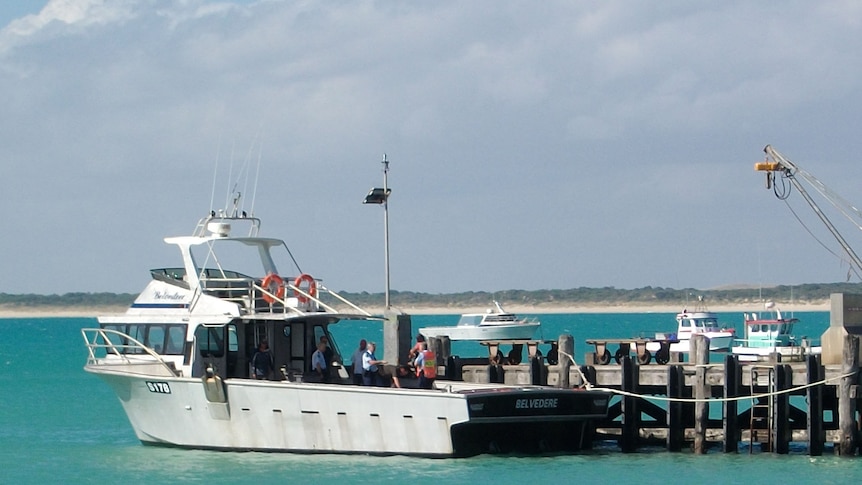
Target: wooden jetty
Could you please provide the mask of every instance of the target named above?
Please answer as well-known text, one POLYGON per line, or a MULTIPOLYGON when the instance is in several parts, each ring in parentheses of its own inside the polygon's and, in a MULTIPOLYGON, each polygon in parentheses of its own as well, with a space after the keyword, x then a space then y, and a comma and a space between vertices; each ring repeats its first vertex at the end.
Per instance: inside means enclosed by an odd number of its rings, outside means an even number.
POLYGON ((862 295, 833 295, 830 327, 823 336, 823 354, 806 355, 802 362, 782 362, 777 354, 767 362, 742 363, 733 355, 724 355, 723 362, 709 362, 708 341, 701 335, 693 335, 688 362, 680 362, 680 355, 674 355, 667 364, 639 365, 637 356, 620 355, 619 364, 596 358, 596 352, 587 352, 580 366, 574 356, 574 342, 570 335, 561 335, 553 349, 556 359, 547 359, 538 352, 540 341, 496 342, 487 343, 491 358, 465 359, 450 355, 448 339, 428 339, 440 358, 440 379, 606 389, 618 395, 613 401, 607 419, 594 423, 593 441, 615 440, 622 452, 633 452, 643 447, 663 446, 669 451, 693 450, 696 454, 719 448, 725 452, 738 452, 742 443, 751 452, 757 450, 785 454, 803 447, 812 457, 830 451, 843 456, 858 456, 860 452, 860 429, 862 425, 862 397, 859 373, 862 332, 862 295), (510 355, 520 355, 525 346, 528 350, 526 362, 502 362, 495 358, 501 345, 512 344, 510 355))
POLYGON ((441 369, 441 379, 524 385, 528 384, 607 389, 619 395, 605 420, 595 423, 594 441, 615 440, 623 452, 633 452, 642 447, 664 446, 669 452, 690 449, 699 454, 718 447, 724 452, 738 452, 741 443, 748 445, 749 452, 760 450, 783 454, 790 452, 791 443, 804 445, 809 455, 821 455, 830 445, 835 453, 849 457, 859 453, 862 401, 859 390, 860 336, 845 336, 842 363, 823 365, 820 355, 808 355, 803 362, 782 363, 778 361, 741 364, 734 355, 725 355, 723 362, 709 363, 708 341, 699 336, 692 339, 692 362, 642 365, 630 356, 623 356, 620 364, 600 365, 594 362, 578 366, 564 355, 572 355, 572 337, 564 334, 558 341, 560 358, 557 364, 543 364, 534 351, 524 364, 490 363, 489 359, 464 359, 448 355, 441 369))

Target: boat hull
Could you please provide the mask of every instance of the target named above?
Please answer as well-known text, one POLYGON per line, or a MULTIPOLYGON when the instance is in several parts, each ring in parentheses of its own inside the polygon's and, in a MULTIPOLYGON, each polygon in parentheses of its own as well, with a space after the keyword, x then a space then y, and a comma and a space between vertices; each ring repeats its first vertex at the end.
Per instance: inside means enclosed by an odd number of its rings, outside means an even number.
POLYGON ((533 338, 541 323, 537 322, 526 322, 509 325, 488 325, 466 326, 451 326, 429 327, 420 328, 419 333, 426 337, 438 338, 446 335, 451 340, 455 341, 462 340, 527 340, 533 338))
POLYGON ((576 451, 583 446, 583 432, 590 420, 606 417, 609 395, 603 392, 531 387, 527 388, 455 383, 444 383, 447 389, 421 390, 231 379, 221 382, 193 378, 135 375, 88 366, 87 370, 101 377, 116 393, 138 438, 145 444, 201 449, 311 453, 359 453, 379 455, 397 454, 441 457, 464 456, 497 451, 576 451))
MULTIPOLYGON (((733 334, 721 335, 708 336, 709 348, 710 352, 726 352, 730 350, 733 342, 733 334)), ((677 352, 686 353, 690 352, 690 339, 686 338, 670 344, 669 347, 670 352, 677 352)), ((662 342, 654 341, 646 344, 646 349, 654 353, 660 350, 662 342)))
MULTIPOLYGON (((709 350, 713 352, 726 352, 730 350, 735 335, 731 333, 726 334, 702 334, 707 337, 709 344, 709 350)), ((678 342, 670 345, 670 352, 690 352, 690 338, 682 339, 678 342)))
POLYGON ((795 346, 771 346, 765 347, 733 346, 732 353, 737 356, 740 361, 754 362, 757 361, 767 361, 774 355, 778 355, 781 361, 801 361, 808 355, 816 355, 821 353, 821 347, 818 346, 814 347, 793 345, 795 346))

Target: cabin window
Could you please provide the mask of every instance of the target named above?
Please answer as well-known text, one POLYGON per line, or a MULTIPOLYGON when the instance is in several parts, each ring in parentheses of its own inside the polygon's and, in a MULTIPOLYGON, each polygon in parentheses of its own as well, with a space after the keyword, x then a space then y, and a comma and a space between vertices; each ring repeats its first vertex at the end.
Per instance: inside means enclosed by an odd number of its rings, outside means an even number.
POLYGON ((222 336, 223 327, 204 327, 202 326, 197 328, 195 335, 196 342, 201 356, 206 357, 222 358, 224 354, 224 340, 222 336))
MULTIPOLYGON (((163 355, 183 355, 185 346, 186 325, 182 324, 165 325, 153 324, 142 325, 138 324, 105 324, 100 327, 109 330, 113 330, 125 334, 151 348, 156 352, 163 355)), ((134 344, 119 335, 112 333, 106 333, 109 342, 117 346, 117 352, 125 354, 143 353, 142 349, 134 348, 134 344)))
POLYGON ((165 334, 165 330, 163 326, 159 325, 154 325, 149 328, 145 345, 153 349, 157 353, 161 354, 164 348, 165 334))
POLYGON ((167 335, 165 350, 164 354, 177 355, 182 355, 184 350, 186 329, 185 325, 170 325, 167 329, 167 335))
POLYGON ((228 325, 228 352, 238 352, 238 343, 237 330, 236 325, 230 324, 232 325, 228 325))
POLYGON ((690 320, 686 319, 682 319, 681 322, 681 327, 686 328, 691 326, 691 324, 690 320))
POLYGON ((482 323, 483 315, 465 315, 460 318, 458 325, 478 325, 482 323))
MULTIPOLYGON (((142 343, 146 342, 147 326, 143 325, 132 324, 128 326, 127 336, 128 335, 135 340, 142 343)), ((136 354, 143 353, 143 349, 139 347, 135 346, 132 348, 127 349, 127 353, 131 353, 136 354)))
MULTIPOLYGON (((106 336, 109 342, 117 346, 122 346, 126 344, 125 339, 115 334, 111 333, 107 333, 106 336)), ((125 334, 125 325, 103 325, 102 328, 109 330, 114 330, 125 334)), ((121 353, 125 353, 125 349, 121 348, 116 349, 121 353)))

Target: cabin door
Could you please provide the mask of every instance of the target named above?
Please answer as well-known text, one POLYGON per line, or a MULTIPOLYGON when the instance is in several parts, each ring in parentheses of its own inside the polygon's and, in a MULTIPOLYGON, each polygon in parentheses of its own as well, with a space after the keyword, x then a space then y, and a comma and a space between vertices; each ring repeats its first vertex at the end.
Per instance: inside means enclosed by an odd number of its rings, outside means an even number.
POLYGON ((222 377, 226 377, 228 368, 227 361, 227 326, 214 326, 212 327, 200 326, 195 330, 195 351, 193 369, 193 376, 198 377, 204 374, 207 367, 212 367, 214 372, 222 377))

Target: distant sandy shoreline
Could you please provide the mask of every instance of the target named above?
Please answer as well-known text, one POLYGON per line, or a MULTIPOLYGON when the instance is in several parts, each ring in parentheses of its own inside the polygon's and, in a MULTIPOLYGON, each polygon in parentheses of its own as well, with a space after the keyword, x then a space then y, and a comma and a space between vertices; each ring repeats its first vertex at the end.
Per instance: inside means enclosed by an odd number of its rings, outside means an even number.
MULTIPOLYGON (((520 305, 503 303, 504 307, 507 311, 519 314, 599 313, 679 313, 683 308, 679 306, 638 304, 614 304, 576 305, 564 304, 520 305)), ((93 318, 100 315, 115 315, 124 313, 128 307, 37 307, 25 308, 14 306, 0 306, 0 318, 93 318)), ((395 306, 394 310, 413 315, 438 315, 472 313, 482 313, 488 310, 487 306, 480 307, 470 306, 395 306)), ((810 311, 830 311, 830 302, 826 300, 821 302, 793 303, 778 303, 781 310, 801 312, 810 311)), ((762 307, 757 305, 730 304, 732 305, 710 305, 708 310, 716 312, 730 312, 761 311, 762 307)), ((373 314, 383 314, 383 307, 373 307, 365 309, 373 314)))

